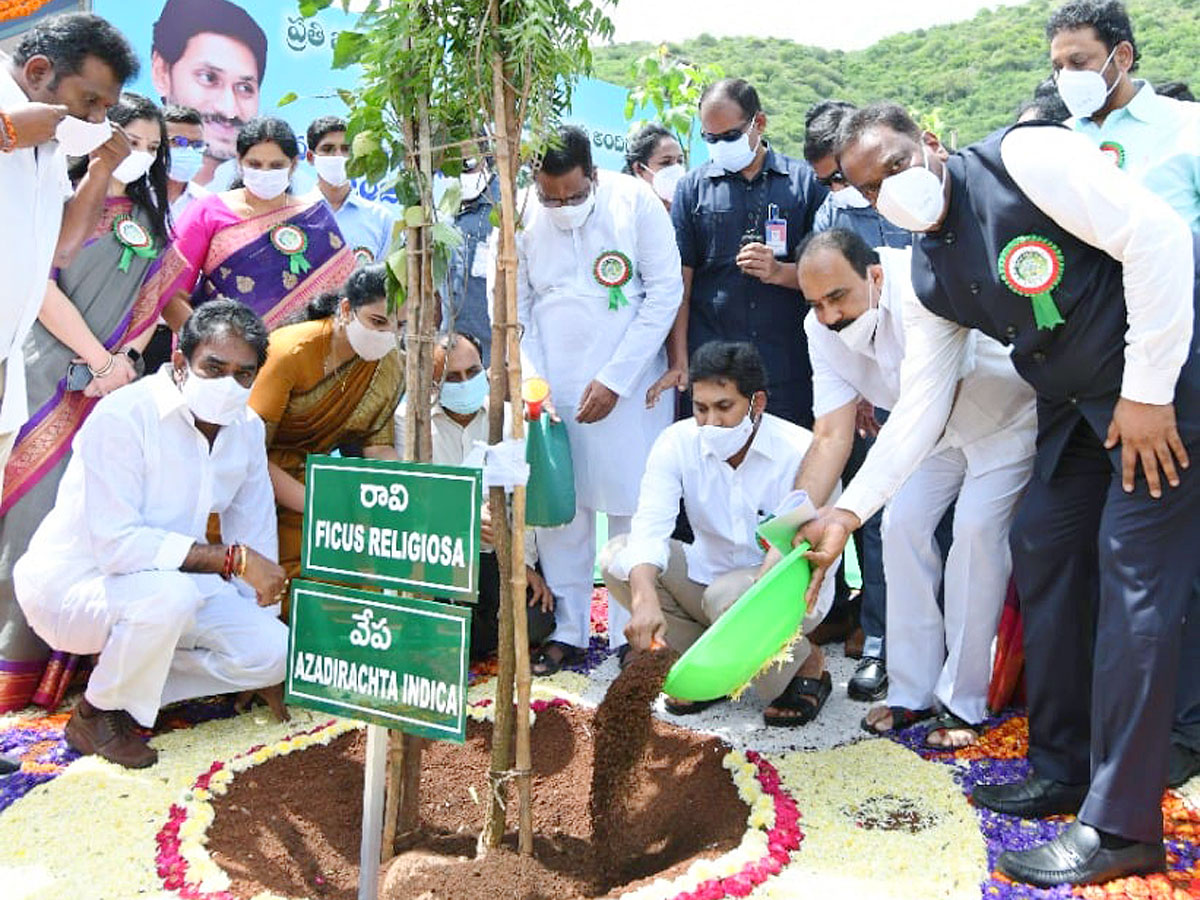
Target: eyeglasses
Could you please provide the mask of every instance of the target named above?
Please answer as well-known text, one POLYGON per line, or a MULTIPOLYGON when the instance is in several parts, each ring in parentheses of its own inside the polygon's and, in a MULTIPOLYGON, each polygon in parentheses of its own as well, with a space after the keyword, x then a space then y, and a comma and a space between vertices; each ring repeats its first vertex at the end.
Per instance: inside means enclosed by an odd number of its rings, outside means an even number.
POLYGON ((191 140, 182 135, 175 135, 168 139, 169 146, 181 149, 190 148, 202 151, 207 148, 207 142, 203 140, 191 140))
POLYGON ((589 182, 587 189, 564 198, 548 198, 543 195, 540 189, 537 190, 537 197, 542 206, 549 208, 557 208, 571 206, 578 206, 586 201, 592 190, 592 186, 589 182))
POLYGON ((839 170, 837 170, 824 177, 818 177, 816 180, 822 185, 829 188, 836 184, 843 185, 848 183, 843 173, 839 170))
POLYGON ((712 144, 737 141, 746 131, 753 120, 748 120, 740 126, 718 133, 701 132, 701 137, 705 143, 712 144))

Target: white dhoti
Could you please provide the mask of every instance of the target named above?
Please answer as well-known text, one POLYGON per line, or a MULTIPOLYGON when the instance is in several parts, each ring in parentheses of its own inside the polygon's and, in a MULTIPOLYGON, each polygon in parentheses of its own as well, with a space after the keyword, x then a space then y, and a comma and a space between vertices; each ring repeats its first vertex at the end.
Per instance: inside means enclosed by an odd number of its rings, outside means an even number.
MULTIPOLYGON (((562 527, 537 529, 537 541, 540 561, 547 584, 555 597, 555 629, 549 638, 577 647, 587 647, 589 643, 591 598, 593 593, 596 550, 596 509, 579 506, 572 522, 562 527)), ((609 647, 616 648, 626 643, 624 629, 629 620, 628 610, 609 599, 608 610, 609 647)), ((609 539, 629 533, 633 516, 607 515, 609 539)))
POLYGON ((898 492, 885 509, 882 524, 883 560, 888 597, 886 623, 889 687, 887 704, 912 709, 930 708, 935 700, 968 723, 979 723, 986 715, 986 701, 992 662, 992 647, 1012 566, 1008 537, 1016 506, 1032 472, 1032 455, 976 474, 961 449, 951 448, 928 458, 898 492), (944 567, 933 533, 947 508, 954 502, 953 541, 944 567), (944 576, 944 613, 938 608, 937 594, 944 576))
POLYGON ((128 711, 141 725, 152 728, 161 706, 192 697, 262 688, 284 681, 288 629, 277 617, 277 607, 263 608, 216 575, 161 571, 149 571, 125 575, 97 576, 78 583, 57 599, 41 591, 17 589, 30 626, 54 649, 71 653, 101 655, 86 690, 86 699, 98 709, 128 711))

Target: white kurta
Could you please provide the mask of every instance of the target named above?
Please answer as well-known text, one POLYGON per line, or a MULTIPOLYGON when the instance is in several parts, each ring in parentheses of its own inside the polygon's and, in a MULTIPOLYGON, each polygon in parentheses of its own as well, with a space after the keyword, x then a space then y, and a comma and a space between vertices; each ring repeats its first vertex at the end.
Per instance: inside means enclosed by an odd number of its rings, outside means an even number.
POLYGON ((278 607, 261 608, 245 581, 224 582, 218 575, 184 573, 179 570, 194 543, 205 543, 209 512, 218 514, 225 541, 242 542, 273 561, 278 555, 274 496, 267 470, 264 423, 252 412, 219 430, 211 449, 165 368, 100 400, 78 435, 54 505, 14 568, 15 594, 33 630, 55 649, 78 654, 101 654, 87 689, 87 699, 100 709, 124 709, 146 727, 152 727, 160 704, 195 696, 270 686, 283 680, 288 629, 277 618, 278 607))
POLYGON ((564 231, 555 226, 537 202, 529 203, 529 225, 518 235, 519 281, 519 318, 525 330, 522 347, 526 365, 548 380, 556 407, 567 426, 572 452, 578 507, 630 517, 636 509, 638 486, 652 442, 673 419, 673 395, 664 395, 652 410, 645 409, 645 392, 666 370, 665 340, 682 299, 680 259, 671 222, 661 203, 643 180, 604 171, 597 176, 595 209, 579 229, 564 231), (632 279, 621 288, 629 304, 612 311, 609 306, 609 290, 597 281, 594 272, 597 259, 610 250, 622 253, 633 263, 632 279), (595 378, 617 393, 620 398, 611 413, 599 422, 580 426, 573 420, 584 389, 595 378))
MULTIPOLYGON (((17 431, 27 418, 27 400, 22 345, 40 310, 60 231, 64 202, 72 193, 65 159, 54 140, 32 148, 27 148, 0 155, 0 217, 5 225, 0 247, 0 269, 5 275, 0 290, 0 361, 6 361, 0 384, 0 436, 17 431)), ((12 109, 29 101, 10 74, 7 55, 0 54, 0 109, 12 109)))

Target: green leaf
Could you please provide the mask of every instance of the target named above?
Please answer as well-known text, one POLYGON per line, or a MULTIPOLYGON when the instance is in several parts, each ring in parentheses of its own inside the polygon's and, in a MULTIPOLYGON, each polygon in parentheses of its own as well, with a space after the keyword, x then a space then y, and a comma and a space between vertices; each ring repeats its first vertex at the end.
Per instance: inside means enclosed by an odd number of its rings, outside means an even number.
POLYGON ((405 207, 403 218, 408 228, 417 228, 423 225, 426 220, 424 209, 418 205, 405 207))
POLYGON ((347 30, 339 33, 334 49, 332 65, 333 69, 341 69, 360 62, 370 43, 369 35, 355 31, 347 30))
POLYGON ((439 222, 434 224, 431 230, 432 237, 436 245, 444 246, 450 249, 454 249, 462 245, 464 241, 463 233, 456 227, 445 222, 439 222))
POLYGON ((374 132, 370 131, 361 131, 353 139, 351 145, 352 155, 356 158, 363 157, 367 157, 381 149, 381 142, 374 132))
POLYGON ((308 18, 314 16, 320 11, 332 5, 333 0, 299 0, 299 9, 301 16, 308 18))
POLYGON ((354 108, 358 99, 354 92, 340 88, 336 90, 339 97, 349 108, 354 108))
POLYGON ((438 215, 444 219, 452 219, 458 212, 461 205, 462 195, 461 184, 456 177, 447 187, 437 207, 438 215))
POLYGON ((386 262, 389 270, 402 290, 406 289, 408 276, 407 263, 407 248, 402 247, 391 252, 387 257, 386 262))
POLYGON ((296 92, 288 92, 281 97, 277 103, 277 107, 282 107, 296 101, 299 97, 296 92))

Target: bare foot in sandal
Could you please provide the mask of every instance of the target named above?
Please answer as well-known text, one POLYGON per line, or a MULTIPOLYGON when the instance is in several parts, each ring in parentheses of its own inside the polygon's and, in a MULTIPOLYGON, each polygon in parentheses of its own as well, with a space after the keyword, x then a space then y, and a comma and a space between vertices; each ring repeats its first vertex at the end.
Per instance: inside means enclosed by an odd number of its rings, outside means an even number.
POLYGON ((937 717, 931 730, 926 734, 925 741, 926 746, 932 749, 950 751, 973 745, 978 742, 982 726, 973 725, 947 711, 937 717))
POLYGON ((823 707, 832 689, 832 682, 825 668, 825 658, 820 646, 813 645, 812 650, 785 690, 764 711, 764 722, 770 726, 793 727, 805 724, 814 719, 823 707))
POLYGON ((905 729, 916 723, 928 718, 934 712, 929 708, 916 710, 895 706, 880 705, 870 709, 861 721, 860 725, 863 730, 872 735, 881 736, 905 729))

